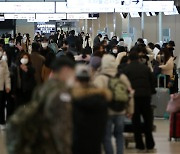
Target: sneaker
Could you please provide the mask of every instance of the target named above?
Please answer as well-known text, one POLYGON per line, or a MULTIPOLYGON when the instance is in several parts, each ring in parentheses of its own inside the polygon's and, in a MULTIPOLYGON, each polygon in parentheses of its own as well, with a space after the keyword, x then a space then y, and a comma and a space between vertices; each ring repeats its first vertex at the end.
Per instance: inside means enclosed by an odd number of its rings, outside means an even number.
POLYGON ((147 151, 145 152, 150 153, 157 153, 157 149, 147 149, 147 151))
POLYGON ((0 126, 1 130, 6 130, 6 125, 2 125, 0 126))

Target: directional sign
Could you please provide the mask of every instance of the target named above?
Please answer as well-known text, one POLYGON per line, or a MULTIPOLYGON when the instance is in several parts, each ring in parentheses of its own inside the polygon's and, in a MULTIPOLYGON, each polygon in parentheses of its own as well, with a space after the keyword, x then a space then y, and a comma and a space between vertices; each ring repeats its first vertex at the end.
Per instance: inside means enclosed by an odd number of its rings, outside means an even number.
POLYGON ((118 6, 115 7, 115 12, 173 12, 174 8, 174 1, 150 1, 134 0, 129 0, 129 3, 125 3, 125 1, 123 7, 122 5, 118 6))
POLYGON ((143 3, 143 7, 142 7, 141 11, 138 12, 173 12, 174 6, 174 1, 144 1, 143 3))
POLYGON ((165 12, 163 13, 166 15, 178 15, 179 13, 176 6, 175 5, 173 11, 165 12))

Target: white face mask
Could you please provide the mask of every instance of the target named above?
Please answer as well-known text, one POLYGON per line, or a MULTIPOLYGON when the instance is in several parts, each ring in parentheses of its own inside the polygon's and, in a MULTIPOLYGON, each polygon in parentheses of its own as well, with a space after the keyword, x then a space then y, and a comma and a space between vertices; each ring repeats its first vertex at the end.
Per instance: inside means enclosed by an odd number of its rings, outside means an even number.
POLYGON ((3 61, 7 61, 8 60, 6 55, 3 55, 2 58, 3 61))
POLYGON ((112 51, 115 55, 116 53, 117 55, 118 51, 117 49, 113 49, 112 51))
POLYGON ((100 42, 103 41, 103 38, 100 38, 100 42))
POLYGON ((0 57, 4 56, 3 55, 3 52, 1 50, 0 52, 0 57))
POLYGON ((26 43, 27 38, 25 36, 23 39, 23 43, 26 43))
POLYGON ((24 65, 28 64, 29 60, 27 58, 23 58, 19 61, 24 65))
POLYGON ((120 41, 119 44, 120 46, 124 46, 124 41, 120 41))
POLYGON ((48 46, 48 43, 41 43, 42 47, 45 48, 48 46))
POLYGON ((9 43, 9 46, 12 47, 14 46, 14 43, 9 43))

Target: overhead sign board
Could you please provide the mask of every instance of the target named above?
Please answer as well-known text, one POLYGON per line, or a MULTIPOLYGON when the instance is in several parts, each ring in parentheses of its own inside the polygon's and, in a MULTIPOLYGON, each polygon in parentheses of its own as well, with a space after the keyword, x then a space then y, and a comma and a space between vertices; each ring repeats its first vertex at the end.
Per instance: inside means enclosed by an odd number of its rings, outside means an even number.
POLYGON ((83 3, 79 5, 78 0, 76 1, 78 2, 74 1, 77 3, 72 3, 75 5, 67 5, 70 3, 62 2, 56 2, 56 13, 84 13, 99 12, 97 13, 102 12, 114 12, 114 6, 112 5, 107 5, 101 4, 101 6, 98 2, 98 4, 94 3, 86 3, 85 4, 86 0, 84 1, 80 1, 83 3))
POLYGON ((115 6, 115 11, 118 12, 131 12, 129 11, 134 12, 138 12, 138 10, 140 10, 142 8, 143 4, 143 0, 121 0, 121 4, 119 5, 115 5, 114 8, 115 6))
POLYGON ((143 8, 142 6, 141 12, 170 12, 168 11, 172 12, 174 8, 174 1, 144 1, 143 4, 143 8))
POLYGON ((49 20, 47 19, 27 19, 27 22, 49 22, 49 20))
POLYGON ((67 6, 69 7, 80 6, 84 7, 85 6, 90 6, 95 5, 93 6, 97 5, 95 6, 99 5, 110 6, 108 7, 114 6, 112 7, 119 6, 138 6, 142 7, 142 4, 143 0, 67 0, 67 6))
POLYGON ((129 2, 129 5, 117 6, 115 8, 115 12, 172 12, 174 7, 174 1, 147 1, 131 0, 131 5, 129 2), (134 3, 137 2, 139 3, 134 3))
POLYGON ((35 14, 4 14, 5 19, 35 19, 35 14))
POLYGON ((66 14, 36 14, 36 19, 38 20, 42 19, 53 20, 59 20, 66 19, 66 14))
POLYGON ((179 13, 176 6, 175 5, 173 11, 165 12, 163 13, 166 15, 178 15, 179 13))
POLYGON ((55 3, 53 2, 0 2, 0 13, 54 13, 55 11, 55 3))
POLYGON ((137 18, 140 17, 140 16, 138 12, 130 12, 130 16, 133 18, 137 18))
POLYGON ((67 14, 67 19, 88 19, 89 18, 89 14, 88 13, 86 14, 67 14))

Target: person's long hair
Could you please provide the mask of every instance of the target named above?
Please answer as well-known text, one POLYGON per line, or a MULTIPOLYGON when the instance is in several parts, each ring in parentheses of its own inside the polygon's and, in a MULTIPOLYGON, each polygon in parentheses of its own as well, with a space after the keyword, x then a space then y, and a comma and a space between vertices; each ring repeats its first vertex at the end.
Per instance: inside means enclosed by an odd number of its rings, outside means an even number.
POLYGON ((164 63, 165 65, 170 58, 171 58, 171 54, 168 48, 164 48, 163 50, 162 48, 162 52, 164 55, 164 63))
POLYGON ((19 56, 18 64, 19 63, 20 66, 21 62, 20 62, 22 58, 26 55, 28 58, 28 64, 26 65, 31 65, 32 63, 31 62, 31 58, 29 54, 30 53, 24 52, 19 56))

